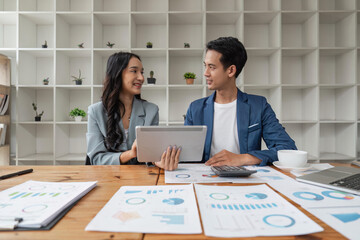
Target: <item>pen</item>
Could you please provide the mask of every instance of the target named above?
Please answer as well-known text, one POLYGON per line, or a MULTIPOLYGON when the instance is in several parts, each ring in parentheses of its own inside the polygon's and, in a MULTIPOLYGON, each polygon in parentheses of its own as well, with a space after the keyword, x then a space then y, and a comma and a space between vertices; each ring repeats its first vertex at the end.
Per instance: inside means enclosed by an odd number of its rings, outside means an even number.
POLYGON ((33 172, 33 169, 27 169, 25 170, 24 170, 17 172, 1 176, 0 175, 0 179, 5 179, 20 175, 21 175, 33 172))

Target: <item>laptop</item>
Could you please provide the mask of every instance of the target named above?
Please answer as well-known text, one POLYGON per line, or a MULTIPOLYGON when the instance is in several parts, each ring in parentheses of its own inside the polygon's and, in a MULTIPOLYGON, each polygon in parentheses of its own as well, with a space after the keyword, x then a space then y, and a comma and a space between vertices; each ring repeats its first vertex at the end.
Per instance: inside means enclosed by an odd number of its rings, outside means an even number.
POLYGON ((168 147, 175 145, 182 148, 179 160, 181 162, 201 162, 203 154, 204 147, 207 130, 207 126, 136 126, 137 152, 137 158, 139 162, 157 162, 161 160, 161 156, 168 147))
POLYGON ((329 188, 347 192, 355 194, 360 196, 360 168, 340 167, 335 167, 318 172, 302 176, 296 178, 298 181, 311 184, 329 188))

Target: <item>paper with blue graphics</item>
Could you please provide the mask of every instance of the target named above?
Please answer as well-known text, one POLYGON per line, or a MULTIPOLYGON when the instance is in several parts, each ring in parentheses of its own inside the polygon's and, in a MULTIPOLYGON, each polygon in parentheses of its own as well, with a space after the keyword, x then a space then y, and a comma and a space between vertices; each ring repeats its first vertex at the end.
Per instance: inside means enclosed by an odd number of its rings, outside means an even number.
POLYGON ((335 208, 321 208, 307 209, 309 212, 346 237, 350 239, 360 239, 360 207, 340 207, 335 208))
POLYGON ((266 236, 300 235, 313 233, 323 231, 323 229, 300 211, 265 185, 247 186, 209 186, 196 184, 195 188, 199 205, 204 231, 206 236, 221 237, 243 237, 266 236))
POLYGON ((192 185, 181 185, 169 186, 124 186, 119 189, 109 201, 89 224, 86 228, 87 231, 129 232, 150 233, 165 233, 188 234, 195 234, 202 233, 194 191, 192 185))
POLYGON ((258 171, 257 173, 253 174, 248 177, 220 177, 215 174, 211 170, 210 166, 206 166, 205 164, 179 164, 177 169, 174 171, 165 171, 165 183, 198 183, 221 182, 246 183, 263 183, 271 181, 296 181, 291 178, 268 166, 262 167, 250 166, 246 166, 246 168, 251 170, 253 169, 258 171))
POLYGON ((312 208, 323 207, 321 208, 330 207, 340 207, 344 206, 348 207, 353 206, 360 206, 360 196, 340 191, 316 186, 309 184, 302 183, 295 181, 294 183, 288 184, 284 183, 274 182, 269 183, 269 185, 289 198, 300 205, 307 208, 312 208))

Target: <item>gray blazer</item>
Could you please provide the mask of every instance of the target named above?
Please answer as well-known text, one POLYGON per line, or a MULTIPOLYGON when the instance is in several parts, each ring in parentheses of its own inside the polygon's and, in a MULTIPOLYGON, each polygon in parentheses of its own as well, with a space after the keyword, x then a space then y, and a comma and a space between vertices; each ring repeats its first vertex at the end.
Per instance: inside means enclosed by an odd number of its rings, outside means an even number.
MULTIPOLYGON (((86 137, 87 137, 87 154, 89 157, 92 165, 119 165, 120 163, 119 158, 122 153, 130 149, 136 137, 135 130, 135 126, 140 126, 159 125, 159 112, 158 106, 152 103, 134 98, 130 120, 128 138, 126 144, 122 143, 119 148, 120 152, 109 152, 106 148, 104 142, 106 135, 107 114, 101 101, 88 107, 88 125, 86 137)), ((121 130, 125 137, 125 133, 122 121, 118 122, 121 130)), ((138 164, 137 159, 135 158, 130 160, 127 164, 138 164)))

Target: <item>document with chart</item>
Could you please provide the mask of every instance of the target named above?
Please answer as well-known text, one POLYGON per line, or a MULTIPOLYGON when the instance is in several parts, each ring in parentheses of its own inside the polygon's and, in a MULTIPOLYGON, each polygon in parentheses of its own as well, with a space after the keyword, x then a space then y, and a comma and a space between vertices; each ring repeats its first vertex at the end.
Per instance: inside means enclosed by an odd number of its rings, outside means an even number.
POLYGON ((310 208, 327 207, 360 206, 360 196, 355 195, 348 193, 336 190, 315 186, 310 184, 302 183, 296 181, 290 185, 285 183, 271 182, 269 185, 303 207, 310 208))
POLYGON ((203 224, 204 230, 206 236, 221 237, 243 237, 266 236, 300 235, 313 233, 323 231, 323 229, 295 207, 288 202, 265 185, 247 186, 209 186, 196 184, 195 187, 203 224))
POLYGON ((18 227, 36 228, 40 228, 48 224, 64 210, 82 197, 96 186, 96 182, 69 182, 65 183, 32 181, 28 181, 24 183, 5 190, 0 193, 0 216, 2 221, 5 221, 6 219, 23 218, 23 221, 19 223, 18 227))
POLYGON ((90 231, 130 232, 153 233, 165 233, 188 234, 193 234, 202 233, 194 191, 192 185, 178 185, 172 186, 168 185, 166 186, 124 186, 119 189, 109 201, 88 225, 85 230, 90 231))

